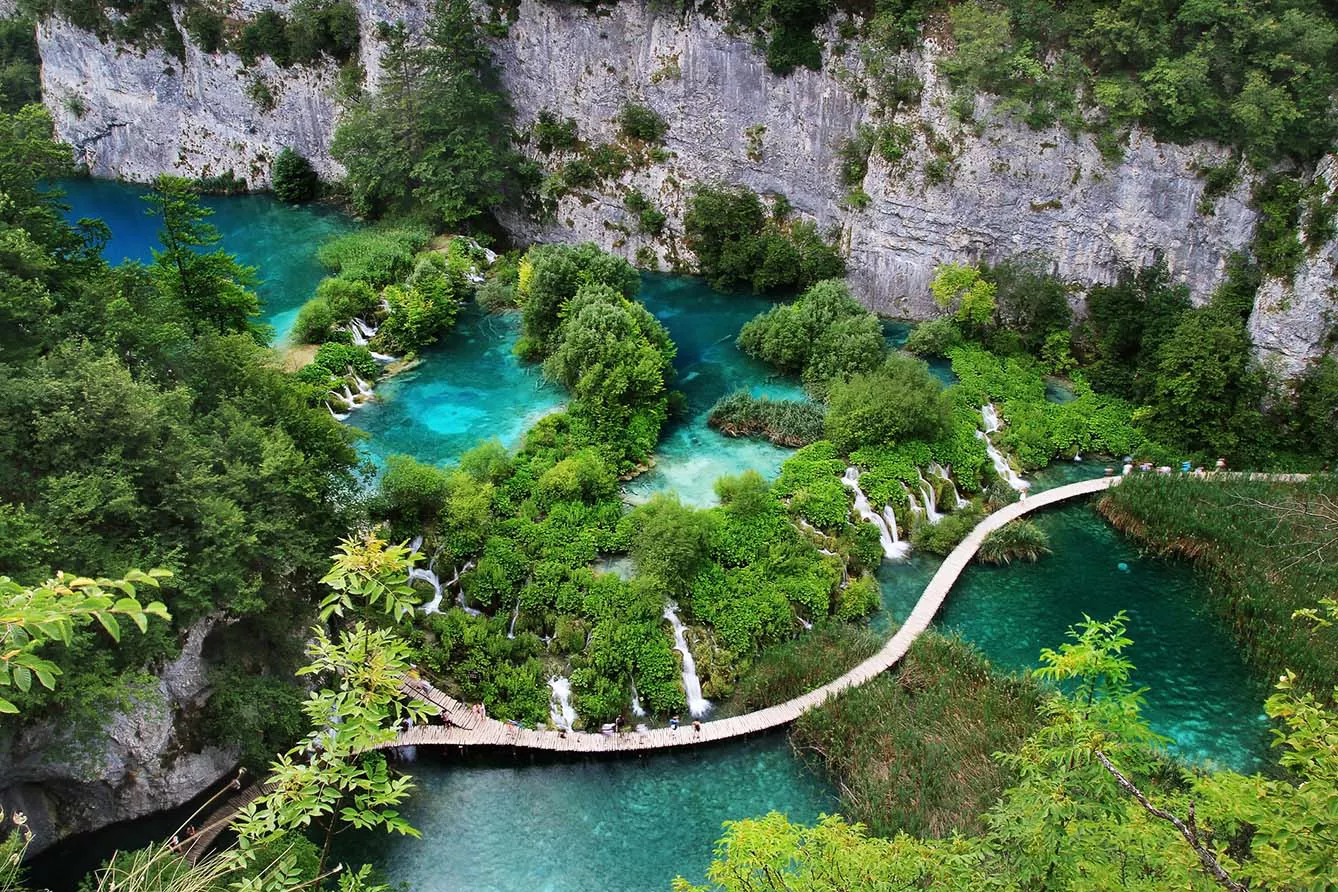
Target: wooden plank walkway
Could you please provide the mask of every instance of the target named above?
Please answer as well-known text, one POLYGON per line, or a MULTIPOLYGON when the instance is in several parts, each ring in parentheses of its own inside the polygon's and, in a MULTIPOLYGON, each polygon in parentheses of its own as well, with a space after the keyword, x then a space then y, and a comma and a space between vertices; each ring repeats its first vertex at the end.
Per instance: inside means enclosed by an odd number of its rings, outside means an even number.
POLYGON ((1030 496, 988 515, 945 559, 900 630, 875 655, 833 681, 786 702, 737 717, 705 722, 695 731, 690 722, 674 730, 666 728, 610 734, 527 729, 482 716, 422 680, 406 680, 407 691, 438 707, 450 724, 417 726, 404 731, 391 746, 498 746, 568 753, 610 753, 639 752, 697 745, 741 737, 787 725, 841 691, 866 683, 898 662, 913 643, 930 625, 954 583, 974 556, 985 536, 1015 519, 1045 507, 1105 490, 1119 481, 1120 477, 1104 477, 1063 486, 1030 496))
POLYGON ((208 821, 194 836, 181 840, 180 852, 190 863, 195 863, 207 852, 211 849, 218 836, 228 827, 240 811, 258 797, 275 791, 277 784, 267 783, 254 783, 229 798, 210 815, 208 821))

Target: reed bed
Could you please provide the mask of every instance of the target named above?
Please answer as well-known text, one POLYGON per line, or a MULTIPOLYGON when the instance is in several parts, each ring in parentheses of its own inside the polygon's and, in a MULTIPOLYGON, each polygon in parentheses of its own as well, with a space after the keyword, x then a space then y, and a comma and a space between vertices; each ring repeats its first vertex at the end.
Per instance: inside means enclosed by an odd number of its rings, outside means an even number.
POLYGON ((1200 479, 1192 477, 1140 474, 1109 490, 1097 502, 1097 508, 1109 521, 1154 553, 1187 559, 1207 573, 1212 607, 1225 621, 1251 664, 1267 678, 1277 678, 1286 668, 1296 672, 1305 688, 1325 696, 1338 684, 1338 625, 1326 627, 1294 615, 1297 610, 1315 608, 1322 598, 1338 596, 1338 479, 1321 475, 1303 483, 1200 479))

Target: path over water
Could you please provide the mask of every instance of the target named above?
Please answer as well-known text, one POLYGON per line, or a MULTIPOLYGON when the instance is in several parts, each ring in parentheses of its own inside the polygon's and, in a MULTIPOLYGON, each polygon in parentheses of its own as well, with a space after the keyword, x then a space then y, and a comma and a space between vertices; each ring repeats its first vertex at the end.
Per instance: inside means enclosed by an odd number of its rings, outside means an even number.
POLYGON ((923 592, 913 611, 895 635, 873 656, 835 680, 787 702, 736 717, 702 724, 697 731, 691 725, 608 735, 593 733, 526 729, 480 716, 458 701, 419 680, 405 684, 410 692, 437 707, 448 724, 410 727, 390 746, 498 746, 572 753, 614 753, 669 749, 732 739, 787 725, 841 691, 862 685, 896 664, 929 626, 955 582, 989 533, 1028 513, 1064 501, 1102 491, 1118 482, 1119 477, 1104 477, 1059 487, 1011 504, 988 516, 952 551, 923 592))

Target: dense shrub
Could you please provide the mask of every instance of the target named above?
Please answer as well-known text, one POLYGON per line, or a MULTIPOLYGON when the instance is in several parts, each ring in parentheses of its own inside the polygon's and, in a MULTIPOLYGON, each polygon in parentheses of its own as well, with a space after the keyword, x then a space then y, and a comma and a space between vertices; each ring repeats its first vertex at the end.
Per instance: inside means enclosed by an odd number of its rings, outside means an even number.
POLYGON ((516 345, 517 354, 531 358, 540 358, 548 354, 556 337, 561 312, 583 284, 602 284, 615 289, 626 298, 635 297, 640 287, 640 275, 625 259, 606 253, 591 242, 575 245, 542 245, 532 248, 521 261, 517 288, 522 310, 522 336, 516 345))
POLYGON ((221 13, 207 6, 192 4, 186 10, 182 20, 187 32, 195 43, 203 52, 211 54, 219 52, 226 48, 225 19, 221 13))
POLYGON ((912 331, 903 347, 906 352, 923 357, 945 357, 951 349, 960 345, 963 341, 963 335, 953 319, 946 317, 942 317, 919 323, 912 331))
POLYGON ((536 149, 545 154, 570 150, 576 147, 579 137, 577 123, 573 117, 559 118, 550 110, 546 108, 540 111, 532 128, 536 149))
POLYGON ((337 377, 345 376, 350 369, 364 379, 374 379, 379 374, 379 368, 367 348, 332 342, 327 342, 320 346, 312 362, 315 366, 326 369, 329 373, 337 377))
POLYGON ((739 677, 735 704, 740 710, 753 711, 781 703, 810 691, 834 679, 876 653, 883 641, 877 634, 861 626, 838 622, 828 622, 816 627, 810 633, 762 652, 739 677))
POLYGON ((940 438, 950 427, 951 405, 941 383, 932 376, 924 363, 901 354, 892 354, 882 366, 872 372, 856 374, 845 380, 837 379, 831 385, 825 427, 827 437, 843 453, 867 446, 890 445, 913 439, 930 441, 940 438))
POLYGON ((21 18, 0 19, 0 111, 11 113, 27 104, 41 101, 40 71, 41 61, 35 38, 35 26, 31 21, 21 18))
POLYGON ((787 75, 797 67, 806 67, 817 71, 821 66, 821 48, 813 30, 826 20, 836 6, 829 0, 734 0, 727 5, 730 20, 737 25, 755 32, 769 68, 777 74, 787 75))
POLYGON ((291 336, 294 342, 302 344, 320 344, 329 339, 337 320, 328 301, 320 297, 314 297, 302 305, 294 323, 291 336))
POLYGON ((839 480, 845 468, 833 443, 823 440, 802 448, 784 463, 779 476, 774 485, 774 491, 777 496, 788 500, 791 511, 816 527, 827 530, 839 530, 849 517, 850 499, 848 491, 839 480))
POLYGON ((650 107, 643 104, 628 102, 622 107, 617 119, 622 136, 650 143, 659 143, 668 129, 668 122, 650 107))
POLYGON ((410 273, 416 253, 427 245, 431 237, 430 231, 424 228, 400 226, 387 226, 360 229, 322 244, 316 254, 321 263, 342 278, 362 282, 374 287, 382 287, 402 280, 410 273))
POLYGON ((948 555, 971 531, 984 516, 977 509, 965 509, 946 515, 936 524, 924 523, 914 528, 911 541, 914 547, 918 550, 942 556, 948 555))
POLYGON ((844 283, 834 279, 814 283, 795 303, 776 306, 746 323, 738 338, 738 345, 746 353, 789 373, 800 373, 809 389, 822 395, 831 380, 874 369, 883 359, 885 342, 880 323, 852 297, 844 283))
POLYGON ((299 203, 309 201, 317 197, 320 186, 319 179, 313 167, 307 159, 290 148, 284 147, 276 157, 271 168, 271 179, 273 191, 278 199, 290 203, 299 203))
POLYGON ((316 297, 326 302, 336 323, 345 322, 354 317, 363 315, 375 309, 379 304, 379 297, 374 289, 364 281, 336 276, 323 278, 317 286, 316 297))
MULTIPOLYGON (((821 238, 812 223, 787 220, 785 214, 767 214, 759 197, 746 187, 729 188, 698 184, 690 200, 684 220, 686 246, 697 256, 701 273, 716 287, 726 289, 747 286, 760 292, 800 290, 823 279, 844 275, 844 263, 835 248, 821 238)), ((783 207, 778 200, 774 210, 783 207)))

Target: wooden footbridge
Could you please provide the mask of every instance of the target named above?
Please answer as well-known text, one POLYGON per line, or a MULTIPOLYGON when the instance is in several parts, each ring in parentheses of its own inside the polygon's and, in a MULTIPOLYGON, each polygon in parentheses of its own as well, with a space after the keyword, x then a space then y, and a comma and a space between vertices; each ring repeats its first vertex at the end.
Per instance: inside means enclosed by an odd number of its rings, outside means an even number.
MULTIPOLYGON (((790 701, 740 716, 702 723, 699 730, 688 724, 673 730, 666 728, 610 734, 529 729, 487 717, 420 679, 405 679, 405 692, 435 708, 435 717, 442 723, 410 727, 383 748, 418 746, 499 747, 582 754, 615 754, 689 747, 737 738, 785 726, 842 691, 862 685, 896 664, 931 623, 959 576, 973 558, 987 534, 1024 515, 1055 504, 1100 492, 1118 483, 1121 477, 1105 477, 1071 484, 1032 495, 988 515, 944 560, 899 631, 874 655, 836 679, 790 701)), ((270 790, 269 785, 257 783, 231 797, 217 810, 199 833, 181 844, 180 851, 193 861, 207 851, 218 835, 245 805, 270 790)), ((1210 480, 1264 480, 1272 482, 1302 482, 1310 475, 1219 472, 1205 475, 1210 480)))
POLYGON ((948 556, 926 588, 904 624, 877 653, 838 678, 789 701, 740 716, 702 723, 697 730, 689 723, 674 729, 664 728, 608 734, 523 728, 481 715, 421 680, 405 681, 408 692, 437 707, 442 724, 415 726, 404 731, 390 746, 506 747, 566 753, 624 753, 687 747, 737 738, 785 726, 840 692, 863 684, 895 665, 930 624, 957 579, 989 533, 1030 512, 1068 500, 1102 491, 1118 482, 1119 477, 1104 477, 1063 486, 1026 497, 987 516, 948 556))

